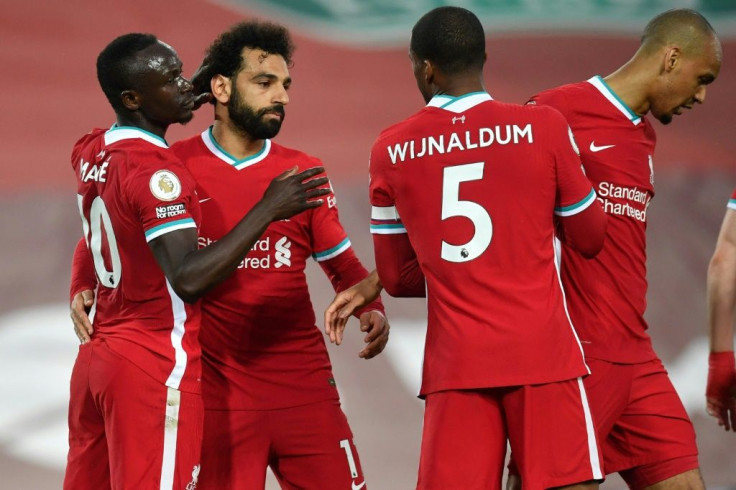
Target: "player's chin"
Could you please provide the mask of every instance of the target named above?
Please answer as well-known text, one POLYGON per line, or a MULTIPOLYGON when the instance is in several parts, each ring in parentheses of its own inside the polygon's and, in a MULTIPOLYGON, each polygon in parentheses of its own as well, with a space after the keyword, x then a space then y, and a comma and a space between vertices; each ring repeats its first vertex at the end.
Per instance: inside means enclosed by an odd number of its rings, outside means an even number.
POLYGON ((673 119, 673 114, 671 113, 662 113, 664 114, 655 115, 655 116, 662 124, 667 125, 671 123, 673 119))
POLYGON ((194 115, 194 112, 190 109, 184 109, 178 121, 181 124, 185 124, 189 122, 193 119, 194 115))

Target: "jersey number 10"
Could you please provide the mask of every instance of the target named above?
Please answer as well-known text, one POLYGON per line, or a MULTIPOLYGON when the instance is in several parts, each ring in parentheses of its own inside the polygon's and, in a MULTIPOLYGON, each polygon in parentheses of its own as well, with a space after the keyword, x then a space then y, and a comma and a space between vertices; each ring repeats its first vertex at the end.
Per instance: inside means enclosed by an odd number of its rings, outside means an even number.
POLYGON ((79 208, 85 239, 89 249, 93 255, 95 270, 101 284, 109 288, 114 288, 118 286, 122 272, 122 268, 115 235, 109 214, 101 197, 97 196, 90 205, 89 220, 85 217, 83 206, 83 199, 82 195, 77 195, 79 208), (102 252, 102 231, 103 227, 106 235, 112 271, 106 270, 102 252))

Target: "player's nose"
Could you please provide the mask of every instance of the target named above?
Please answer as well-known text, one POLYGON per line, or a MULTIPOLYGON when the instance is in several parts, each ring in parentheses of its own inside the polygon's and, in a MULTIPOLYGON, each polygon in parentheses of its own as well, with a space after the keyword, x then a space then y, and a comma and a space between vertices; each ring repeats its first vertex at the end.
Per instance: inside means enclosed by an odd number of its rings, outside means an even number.
POLYGON ((279 104, 284 105, 288 104, 289 100, 289 97, 288 92, 284 86, 280 85, 278 92, 275 95, 273 102, 279 104))
POLYGON ((704 85, 699 87, 694 96, 695 103, 696 102, 700 104, 704 103, 706 96, 706 85, 705 87, 704 85))

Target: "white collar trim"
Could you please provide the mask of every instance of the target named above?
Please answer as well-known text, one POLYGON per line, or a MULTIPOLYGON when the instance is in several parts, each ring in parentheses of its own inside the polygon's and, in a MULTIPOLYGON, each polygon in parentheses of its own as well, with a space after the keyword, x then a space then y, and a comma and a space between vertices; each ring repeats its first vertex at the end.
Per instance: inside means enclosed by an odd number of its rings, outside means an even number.
POLYGON ((108 146, 119 141, 131 139, 142 139, 152 144, 161 148, 168 148, 168 145, 165 140, 156 135, 142 129, 128 126, 118 126, 115 124, 106 132, 104 136, 105 145, 108 146))
POLYGON ((600 76, 594 76, 587 81, 594 86, 602 95, 628 119, 635 125, 638 125, 642 120, 641 116, 639 116, 632 111, 610 88, 600 76))
POLYGON ((462 113, 483 102, 493 100, 491 96, 486 92, 472 92, 460 96, 454 97, 446 95, 437 95, 433 97, 427 105, 427 107, 436 107, 456 113, 462 113))

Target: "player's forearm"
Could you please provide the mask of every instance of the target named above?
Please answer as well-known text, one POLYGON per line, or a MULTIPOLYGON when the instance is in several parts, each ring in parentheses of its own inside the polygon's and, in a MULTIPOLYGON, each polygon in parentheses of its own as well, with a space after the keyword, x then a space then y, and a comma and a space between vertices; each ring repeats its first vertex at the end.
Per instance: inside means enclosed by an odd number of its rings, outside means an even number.
POLYGON ((85 239, 83 237, 78 243, 73 255, 70 286, 70 300, 72 300, 76 294, 84 290, 94 290, 97 284, 97 280, 93 261, 88 251, 85 239))
POLYGON ((189 253, 181 263, 174 275, 170 280, 175 291, 184 301, 193 302, 232 275, 256 242, 262 235, 273 219, 273 211, 268 207, 259 203, 254 206, 238 224, 228 233, 218 241, 206 247, 189 253))
POLYGON ((560 223, 562 228, 562 232, 559 236, 565 245, 570 247, 577 251, 585 257, 590 258, 594 257, 602 249, 605 240, 607 225, 607 218, 602 208, 600 203, 596 200, 585 210, 575 215, 560 218, 560 223))
MULTIPOLYGON (((333 285, 334 290, 338 293, 356 285, 369 284, 374 287, 377 280, 377 275, 371 276, 355 254, 352 248, 350 248, 333 258, 319 263, 320 264, 333 285), (369 282, 364 283, 367 278, 369 282)), ((366 303, 352 314, 359 317, 364 311, 377 310, 385 315, 385 309, 380 298, 380 293, 381 289, 379 285, 375 295, 368 295, 366 303)))
POLYGON ((736 309, 736 248, 726 245, 720 244, 709 264, 707 279, 707 299, 709 338, 711 352, 733 351, 734 347, 734 313, 736 309))
POLYGON ((425 278, 419 264, 415 253, 406 235, 401 233, 400 235, 374 235, 374 247, 378 277, 386 292, 390 295, 396 297, 426 297, 425 278))

